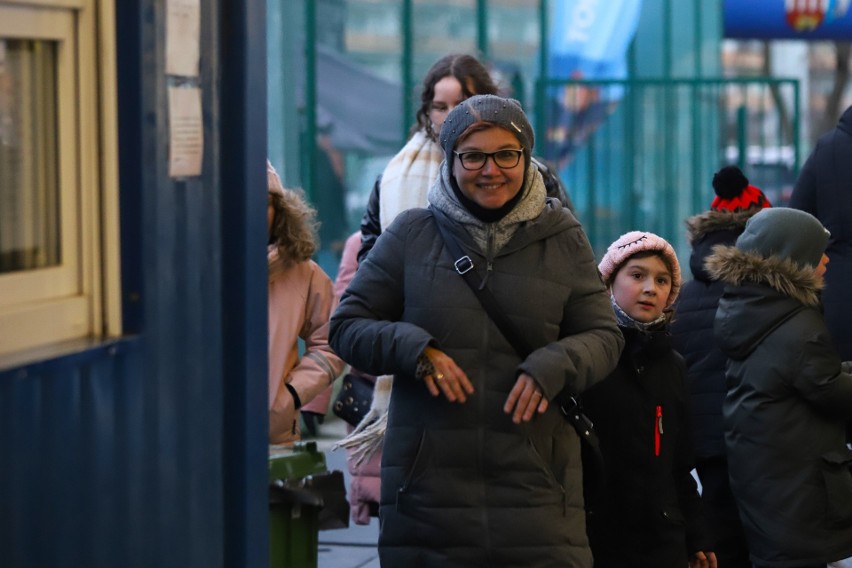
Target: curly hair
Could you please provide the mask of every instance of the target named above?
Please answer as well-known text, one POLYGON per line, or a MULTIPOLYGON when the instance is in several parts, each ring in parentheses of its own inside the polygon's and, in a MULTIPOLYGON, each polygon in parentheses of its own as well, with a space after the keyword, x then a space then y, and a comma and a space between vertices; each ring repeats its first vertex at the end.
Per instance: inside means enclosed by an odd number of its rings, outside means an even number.
POLYGON ((498 89, 487 69, 481 62, 471 55, 463 54, 449 54, 435 62, 424 77, 421 95, 421 104, 416 113, 416 122, 411 129, 411 135, 424 128, 431 139, 436 140, 438 136, 433 132, 429 115, 435 92, 435 85, 442 79, 449 76, 456 78, 461 85, 464 99, 479 94, 498 94, 498 89))
POLYGON ((273 207, 274 215, 269 231, 269 244, 277 246, 282 261, 287 266, 310 259, 318 247, 317 231, 319 224, 316 220, 316 210, 308 204, 301 189, 290 189, 284 188, 283 192, 268 190, 268 203, 273 207))

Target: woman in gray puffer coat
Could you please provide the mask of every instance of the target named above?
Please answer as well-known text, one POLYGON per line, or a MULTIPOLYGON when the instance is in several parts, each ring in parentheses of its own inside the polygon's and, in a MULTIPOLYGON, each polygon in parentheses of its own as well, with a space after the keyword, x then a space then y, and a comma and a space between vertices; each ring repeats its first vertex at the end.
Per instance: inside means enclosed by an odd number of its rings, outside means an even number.
POLYGON ((518 102, 488 95, 469 98, 451 111, 442 128, 441 141, 446 157, 441 174, 428 194, 430 208, 404 211, 381 236, 357 272, 331 322, 331 344, 344 360, 370 374, 395 374, 383 451, 379 548, 382 566, 429 567, 523 566, 528 567, 591 567, 592 561, 585 529, 579 438, 552 401, 565 389, 579 394, 613 370, 623 344, 587 238, 575 218, 555 200, 546 198, 540 173, 529 165, 534 133, 518 102), (438 224, 456 239, 510 320, 535 350, 523 360, 491 320, 454 265, 438 224))
POLYGON ((704 264, 713 277, 727 283, 715 319, 714 336, 729 360, 727 370, 728 392, 722 407, 731 486, 739 508, 754 564, 759 567, 800 568, 821 566, 852 556, 852 453, 845 443, 845 420, 852 418, 852 378, 848 363, 842 363, 827 332, 819 298, 828 259, 824 253, 829 234, 812 215, 790 208, 765 209, 750 218, 734 246, 718 246, 704 264))

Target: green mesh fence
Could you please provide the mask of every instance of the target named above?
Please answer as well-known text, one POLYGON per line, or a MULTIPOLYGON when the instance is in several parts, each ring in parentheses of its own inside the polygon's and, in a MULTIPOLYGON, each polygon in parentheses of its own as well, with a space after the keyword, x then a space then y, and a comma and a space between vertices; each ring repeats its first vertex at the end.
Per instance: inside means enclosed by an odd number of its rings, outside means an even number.
POLYGON ((689 250, 683 222, 686 217, 708 209, 714 195, 711 183, 714 172, 726 164, 740 165, 752 184, 761 187, 775 206, 787 203, 800 161, 798 124, 799 92, 797 81, 777 79, 704 79, 688 79, 601 81, 547 80, 537 82, 536 107, 537 152, 556 164, 597 253, 602 253, 610 242, 629 229, 651 230, 670 240, 684 261, 689 250))

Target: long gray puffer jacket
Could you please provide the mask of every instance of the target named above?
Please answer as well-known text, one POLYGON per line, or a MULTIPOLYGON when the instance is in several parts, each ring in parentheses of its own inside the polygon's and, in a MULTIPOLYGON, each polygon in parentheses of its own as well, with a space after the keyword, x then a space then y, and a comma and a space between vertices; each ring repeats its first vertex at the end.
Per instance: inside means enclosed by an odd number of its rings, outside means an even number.
POLYGON ((846 447, 844 421, 852 418, 852 376, 846 363, 842 364, 825 326, 818 295, 821 284, 811 267, 802 268, 774 257, 767 259, 730 247, 719 246, 705 263, 712 276, 727 283, 715 318, 714 337, 730 359, 727 368, 728 393, 722 406, 731 486, 739 508, 753 561, 760 566, 785 567, 818 565, 852 556, 852 452, 846 447))
POLYGON ((430 209, 412 209, 399 215, 361 265, 331 321, 330 342, 343 359, 367 373, 395 375, 383 452, 379 547, 382 566, 496 567, 591 567, 592 561, 586 534, 583 506, 579 438, 554 405, 527 424, 515 425, 502 409, 520 371, 534 377, 550 400, 566 387, 579 393, 605 377, 615 367, 623 344, 587 238, 575 218, 555 200, 545 198, 540 173, 527 174, 526 194, 512 212, 497 223, 485 225, 466 213, 447 185, 447 167, 429 195, 430 209), (487 270, 487 284, 512 321, 537 349, 523 362, 486 314, 473 292, 455 270, 436 223, 444 223, 471 257, 481 278, 487 270), (417 357, 431 344, 451 356, 469 376, 476 392, 463 404, 449 402, 442 396, 433 398, 415 375, 417 357))

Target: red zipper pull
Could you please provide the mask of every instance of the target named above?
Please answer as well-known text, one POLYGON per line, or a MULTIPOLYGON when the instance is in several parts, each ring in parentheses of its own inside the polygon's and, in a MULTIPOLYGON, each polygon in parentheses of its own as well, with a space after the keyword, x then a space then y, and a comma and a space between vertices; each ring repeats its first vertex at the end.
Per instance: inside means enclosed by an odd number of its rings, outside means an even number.
POLYGON ((656 415, 654 433, 654 446, 655 456, 659 456, 660 452, 661 436, 663 432, 662 417, 662 406, 659 404, 656 408, 656 415))

